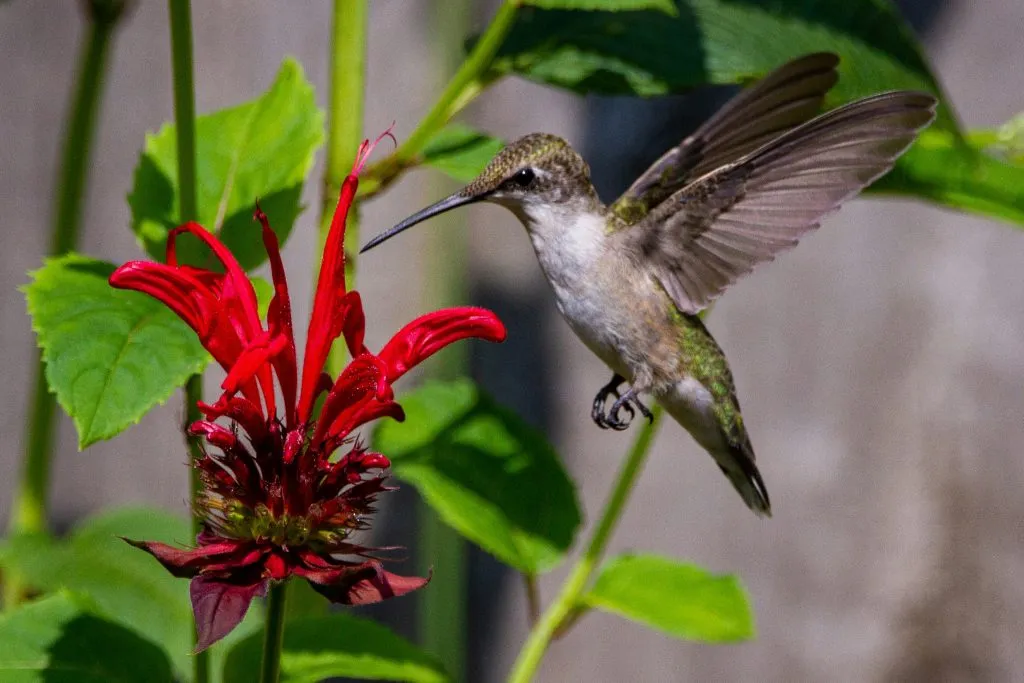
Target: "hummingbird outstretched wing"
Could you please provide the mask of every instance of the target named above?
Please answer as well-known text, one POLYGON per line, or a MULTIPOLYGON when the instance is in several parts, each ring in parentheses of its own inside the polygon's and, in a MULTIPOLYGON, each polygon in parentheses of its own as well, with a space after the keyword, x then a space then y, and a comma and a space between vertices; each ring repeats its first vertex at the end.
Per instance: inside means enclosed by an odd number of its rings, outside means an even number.
POLYGON ((730 100, 709 119, 677 146, 669 150, 638 178, 613 205, 616 214, 630 223, 645 214, 691 181, 718 167, 736 160, 786 131, 809 120, 819 113, 826 93, 837 81, 838 56, 831 53, 814 53, 788 62, 730 100))
POLYGON ((937 102, 933 96, 919 92, 901 91, 879 94, 836 108, 780 135, 740 159, 703 175, 669 197, 622 235, 628 248, 650 265, 654 274, 682 312, 694 314, 705 308, 732 283, 778 253, 795 245, 802 235, 816 228, 823 217, 890 169, 898 156, 911 144, 919 130, 931 122, 937 102))

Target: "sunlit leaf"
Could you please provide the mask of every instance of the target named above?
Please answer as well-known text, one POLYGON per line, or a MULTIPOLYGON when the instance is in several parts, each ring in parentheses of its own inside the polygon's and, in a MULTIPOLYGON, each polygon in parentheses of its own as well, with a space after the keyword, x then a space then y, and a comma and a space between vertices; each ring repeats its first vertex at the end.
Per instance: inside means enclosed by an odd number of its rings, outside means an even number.
MULTIPOLYGON (((198 117, 196 123, 196 145, 198 222, 218 235, 246 269, 255 266, 266 258, 259 229, 251 218, 257 199, 282 243, 286 240, 299 213, 302 184, 313 163, 314 153, 323 140, 323 114, 315 106, 313 89, 295 59, 285 59, 271 88, 258 98, 244 104, 198 117)), ((154 135, 148 135, 135 175, 134 186, 128 199, 132 212, 132 228, 148 252, 156 259, 163 259, 167 232, 181 222, 177 188, 176 128, 169 123, 154 135)), ((191 236, 182 236, 178 255, 186 262, 208 265, 207 254, 191 236)))
POLYGON ((593 587, 582 599, 586 605, 617 614, 679 638, 712 642, 729 642, 749 639, 755 635, 753 616, 744 591, 738 579, 732 576, 715 575, 700 567, 653 555, 623 555, 612 559, 603 567, 593 587))
POLYGON ((1024 227, 1024 159, 1014 154, 1010 141, 1001 141, 997 135, 985 136, 972 134, 966 142, 944 131, 925 130, 921 135, 912 153, 907 155, 895 170, 871 186, 870 190, 875 193, 922 197, 943 205, 1015 223, 1024 227))
POLYGON ((46 366, 46 379, 61 406, 72 418, 78 432, 80 448, 114 436, 138 421, 148 410, 167 399, 189 376, 202 371, 209 359, 193 331, 161 303, 144 294, 113 289, 107 282, 114 265, 75 254, 47 260, 42 268, 32 273, 32 282, 24 287, 29 310, 46 366))

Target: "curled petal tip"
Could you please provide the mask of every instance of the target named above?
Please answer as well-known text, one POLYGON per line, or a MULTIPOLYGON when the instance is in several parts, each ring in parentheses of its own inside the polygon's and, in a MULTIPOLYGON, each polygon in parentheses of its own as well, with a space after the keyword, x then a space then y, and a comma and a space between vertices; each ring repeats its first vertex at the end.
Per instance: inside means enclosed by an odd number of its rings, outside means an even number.
POLYGON ((362 142, 357 153, 355 163, 352 170, 351 175, 357 176, 361 173, 374 149, 383 139, 388 138, 392 140, 393 144, 397 147, 397 140, 392 131, 396 124, 394 120, 391 125, 372 142, 367 139, 362 142))

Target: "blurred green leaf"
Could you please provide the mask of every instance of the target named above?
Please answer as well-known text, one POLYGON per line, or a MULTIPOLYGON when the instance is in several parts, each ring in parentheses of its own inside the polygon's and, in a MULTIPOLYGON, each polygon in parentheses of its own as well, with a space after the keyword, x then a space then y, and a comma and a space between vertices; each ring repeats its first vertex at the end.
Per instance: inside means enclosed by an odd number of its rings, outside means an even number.
POLYGON ((425 146, 422 153, 423 163, 440 171, 461 182, 469 182, 479 174, 495 154, 504 146, 504 142, 462 124, 455 123, 447 126, 434 135, 425 146))
POLYGON ((620 615, 679 638, 712 642, 730 642, 751 639, 755 634, 754 620, 746 595, 738 579, 732 576, 715 575, 695 565, 680 563, 668 558, 651 555, 623 555, 612 559, 603 567, 593 587, 583 600, 586 605, 620 615))
POLYGON ((444 521, 505 563, 529 575, 547 570, 559 563, 570 546, 581 521, 575 490, 555 451, 537 431, 481 393, 468 381, 431 383, 399 399, 408 417, 404 423, 383 422, 375 433, 375 446, 391 459, 396 476, 413 484, 444 521))
POLYGON ((942 205, 1024 225, 1024 159, 1014 154, 1013 141, 1004 141, 997 134, 986 135, 973 132, 965 142, 944 131, 927 130, 922 132, 913 149, 894 170, 871 186, 870 190, 876 193, 922 197, 942 205))
POLYGON ((623 11, 627 10, 656 10, 675 16, 676 10, 673 0, 525 0, 524 4, 546 9, 623 11))
POLYGON ((192 648, 192 618, 187 581, 173 577, 149 555, 125 543, 120 537, 159 541, 171 544, 190 544, 192 535, 187 519, 157 509, 126 508, 105 513, 85 521, 64 541, 36 535, 10 538, 3 555, 3 562, 28 580, 35 587, 48 592, 67 589, 86 596, 94 602, 98 612, 165 648, 179 673, 190 671, 190 652, 192 648))
POLYGON ((286 605, 286 619, 290 625, 293 620, 327 616, 330 612, 330 602, 322 595, 313 589, 307 581, 297 581, 290 581, 286 605))
MULTIPOLYGON (((196 137, 198 222, 219 236, 246 269, 256 266, 266 258, 260 231, 251 218, 258 198, 282 244, 286 240, 301 209, 299 202, 303 181, 312 166, 315 152, 323 140, 323 114, 315 106, 313 89, 295 59, 285 59, 271 88, 256 100, 196 118, 196 137)), ((155 258, 163 260, 167 233, 180 222, 177 192, 176 132, 174 126, 167 123, 156 135, 147 135, 145 147, 135 172, 134 186, 128 200, 132 213, 132 228, 147 251, 155 258)), ((179 259, 190 264, 209 265, 209 255, 190 234, 179 237, 179 259)))
MULTIPOLYGON (((686 92, 699 86, 743 84, 755 80, 791 59, 815 51, 832 51, 842 56, 840 81, 831 93, 833 104, 888 89, 908 88, 940 93, 917 41, 894 6, 878 0, 852 0, 840 4, 830 0, 675 0, 678 17, 669 17, 658 11, 611 12, 523 9, 517 17, 517 23, 494 61, 495 74, 515 73, 540 82, 584 93, 651 96, 686 92)), ((945 111, 939 127, 955 127, 945 111)))
MULTIPOLYGON (((437 660, 379 624, 344 613, 336 613, 329 616, 289 621, 285 630, 281 666, 281 683, 315 683, 329 677, 342 677, 375 680, 409 681, 416 683, 443 683, 450 680, 437 660)), ((262 634, 255 634, 237 644, 228 654, 224 666, 223 683, 251 683, 259 679, 262 634)))
POLYGON ((149 409, 166 400, 190 375, 201 372, 210 359, 193 331, 165 306, 145 294, 112 289, 106 281, 115 268, 112 264, 73 254, 47 260, 42 268, 31 273, 32 282, 24 287, 29 312, 42 349, 47 381, 58 401, 75 423, 81 448, 112 437, 138 421, 149 409))
POLYGON ((0 679, 7 683, 159 683, 173 681, 170 663, 159 647, 129 630, 93 613, 85 602, 67 594, 58 594, 27 604, 0 618, 0 679))

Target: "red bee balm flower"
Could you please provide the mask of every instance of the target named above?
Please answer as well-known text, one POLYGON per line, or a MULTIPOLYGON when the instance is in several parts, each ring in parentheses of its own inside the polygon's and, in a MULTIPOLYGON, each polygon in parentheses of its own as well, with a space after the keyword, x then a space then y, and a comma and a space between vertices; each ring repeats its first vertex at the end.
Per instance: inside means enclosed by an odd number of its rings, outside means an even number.
POLYGON ((201 474, 202 489, 195 504, 205 526, 193 550, 152 542, 128 541, 151 554, 176 576, 192 578, 190 590, 198 634, 197 652, 220 640, 240 622, 254 597, 265 594, 269 582, 299 575, 331 601, 344 604, 372 603, 420 588, 428 579, 399 576, 384 570, 369 548, 350 542, 351 532, 365 529, 377 495, 387 490, 384 471, 390 464, 385 455, 367 451, 352 432, 377 417, 405 418, 399 405, 393 400, 392 383, 411 368, 448 344, 471 336, 498 343, 506 337, 504 326, 491 311, 469 307, 441 310, 416 319, 397 333, 377 355, 364 347, 364 316, 359 293, 345 291, 343 242, 346 217, 358 186, 358 174, 374 145, 363 142, 353 171, 344 181, 324 251, 299 381, 289 295, 277 239, 261 209, 255 209, 272 271, 274 293, 264 326, 258 315, 255 291, 236 259, 218 239, 195 222, 178 227, 168 236, 166 264, 136 261, 124 264, 109 277, 111 286, 144 292, 165 304, 195 330, 205 348, 226 371, 222 395, 213 405, 198 404, 205 417, 188 428, 206 441, 203 457, 195 463, 201 474), (224 273, 178 264, 174 244, 181 233, 190 233, 208 245, 224 273), (323 371, 331 344, 343 335, 353 360, 334 381, 323 371), (274 377, 284 406, 279 414, 274 377), (326 392, 318 417, 313 407, 326 392))

